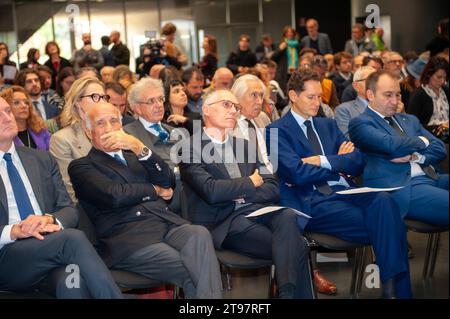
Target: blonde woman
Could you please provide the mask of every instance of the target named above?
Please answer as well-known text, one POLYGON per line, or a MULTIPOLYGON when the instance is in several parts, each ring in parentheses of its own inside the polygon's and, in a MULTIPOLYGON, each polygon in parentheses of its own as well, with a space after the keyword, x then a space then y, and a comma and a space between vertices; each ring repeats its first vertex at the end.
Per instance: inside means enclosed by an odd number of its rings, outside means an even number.
POLYGON ((23 87, 13 85, 1 92, 0 97, 6 100, 11 107, 18 126, 18 134, 13 140, 15 145, 48 151, 49 147, 49 143, 51 135, 45 126, 44 121, 37 113, 34 108, 30 97, 23 87))
POLYGON ((50 153, 54 156, 58 163, 64 183, 69 194, 74 202, 76 199, 67 170, 70 162, 75 159, 86 156, 91 149, 92 145, 85 133, 83 128, 85 124, 85 115, 92 107, 95 104, 102 100, 109 101, 109 96, 105 94, 104 84, 96 78, 84 77, 75 81, 65 96, 65 106, 60 117, 60 120, 62 129, 55 133, 50 140, 50 153))

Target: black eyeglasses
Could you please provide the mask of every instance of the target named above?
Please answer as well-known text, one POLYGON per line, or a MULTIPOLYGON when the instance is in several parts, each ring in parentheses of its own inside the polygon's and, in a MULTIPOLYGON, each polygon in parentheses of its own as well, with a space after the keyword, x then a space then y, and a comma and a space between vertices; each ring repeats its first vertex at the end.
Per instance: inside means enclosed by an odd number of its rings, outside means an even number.
POLYGON ((105 102, 109 102, 110 98, 109 94, 108 96, 107 94, 103 95, 96 93, 95 93, 88 95, 80 96, 80 99, 88 97, 95 103, 98 103, 102 98, 105 102))

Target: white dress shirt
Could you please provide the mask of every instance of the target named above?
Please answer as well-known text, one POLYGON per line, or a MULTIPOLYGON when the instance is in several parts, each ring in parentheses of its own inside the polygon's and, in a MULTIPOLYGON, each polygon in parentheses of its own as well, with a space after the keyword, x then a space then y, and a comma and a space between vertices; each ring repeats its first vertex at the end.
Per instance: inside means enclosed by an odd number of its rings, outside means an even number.
MULTIPOLYGON (((256 129, 257 146, 260 154, 261 154, 263 163, 265 164, 270 173, 273 173, 273 167, 269 159, 267 152, 267 148, 265 139, 264 135, 265 131, 265 128, 260 128, 253 119, 249 120, 253 125, 256 129)), ((237 124, 243 135, 246 140, 249 140, 249 125, 244 115, 241 115, 238 120, 237 124)))
POLYGON ((152 128, 149 127, 153 125, 156 124, 162 125, 161 124, 160 122, 156 123, 150 122, 141 117, 138 118, 138 119, 143 125, 146 131, 147 131, 156 136, 159 136, 159 132, 152 128))
POLYGON ((47 117, 45 109, 43 102, 43 96, 41 95, 37 100, 33 100, 32 102, 36 109, 36 110, 41 116, 44 120, 45 122, 47 119, 47 117))
MULTIPOLYGON (((297 122, 302 130, 306 138, 307 138, 307 128, 304 124, 305 120, 310 120, 312 128, 316 134, 320 144, 321 149, 323 154, 325 154, 321 140, 321 139, 314 126, 313 118, 305 119, 300 115, 291 109, 291 112, 297 122)), ((337 181, 327 181, 328 185, 331 186, 339 185, 347 187, 349 187, 349 185, 345 179, 344 177, 340 176, 340 179, 337 181)), ((330 170, 332 170, 331 164, 329 162, 326 156, 322 155, 319 155, 321 167, 330 170)))
MULTIPOLYGON (((7 170, 7 164, 3 157, 6 152, 0 151, 0 175, 4 185, 7 196, 8 208, 9 216, 8 225, 4 227, 0 237, 0 250, 5 245, 9 243, 14 242, 10 236, 13 225, 20 223, 21 219, 12 187, 7 170)), ((28 194, 35 215, 42 215, 42 211, 39 205, 25 170, 16 151, 14 144, 12 144, 10 148, 6 153, 10 153, 12 156, 12 161, 19 173, 28 194)))

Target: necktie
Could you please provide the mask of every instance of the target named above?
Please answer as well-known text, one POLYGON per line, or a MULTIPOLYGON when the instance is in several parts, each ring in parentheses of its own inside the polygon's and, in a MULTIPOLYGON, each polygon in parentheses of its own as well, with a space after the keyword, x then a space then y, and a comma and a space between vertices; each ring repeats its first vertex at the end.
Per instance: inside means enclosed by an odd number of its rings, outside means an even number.
POLYGON ((163 143, 167 143, 169 138, 169 133, 159 124, 154 124, 149 127, 151 128, 158 132, 158 135, 160 139, 163 143))
MULTIPOLYGON (((424 165, 419 164, 426 175, 430 178, 434 180, 440 179, 439 178, 437 174, 431 165, 426 166, 424 165)), ((394 128, 395 131, 401 136, 407 136, 407 135, 393 119, 392 117, 384 117, 385 120, 388 121, 389 125, 394 128)))
POLYGON ((34 210, 24 184, 21 178, 17 169, 12 161, 12 157, 10 153, 5 153, 3 157, 7 164, 7 170, 10 181, 13 191, 16 202, 20 216, 22 220, 26 219, 28 216, 34 214, 34 210))
MULTIPOLYGON (((315 155, 323 155, 322 149, 318 138, 312 127, 311 121, 307 119, 304 123, 307 129, 307 137, 313 150, 315 155)), ((315 184, 316 189, 321 193, 327 195, 331 194, 332 190, 330 186, 325 182, 320 184, 315 184)))
POLYGON ((38 113, 42 118, 42 116, 41 112, 39 108, 39 103, 40 102, 36 101, 31 102, 33 103, 34 108, 38 113))
POLYGON ((126 160, 121 157, 121 156, 116 153, 115 155, 114 153, 114 159, 120 163, 125 166, 127 166, 127 164, 126 160))

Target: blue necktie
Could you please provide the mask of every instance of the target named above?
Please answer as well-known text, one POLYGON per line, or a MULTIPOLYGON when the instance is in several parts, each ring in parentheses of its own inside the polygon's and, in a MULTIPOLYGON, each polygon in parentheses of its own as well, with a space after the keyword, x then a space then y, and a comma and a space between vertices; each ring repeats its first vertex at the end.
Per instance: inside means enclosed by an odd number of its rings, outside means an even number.
POLYGON ((159 124, 153 124, 149 127, 151 128, 158 132, 158 135, 161 140, 163 143, 167 143, 167 142, 169 138, 169 133, 159 124))
POLYGON ((27 192, 23 182, 16 167, 14 165, 12 161, 12 157, 10 153, 5 153, 3 157, 7 164, 7 170, 10 181, 13 191, 16 202, 20 216, 22 220, 26 219, 28 216, 34 214, 34 210, 27 192))
POLYGON ((114 159, 120 163, 125 166, 127 166, 127 164, 126 160, 122 158, 119 154, 115 153, 117 154, 114 154, 114 159))
MULTIPOLYGON (((310 119, 303 122, 307 129, 307 137, 314 152, 314 155, 323 155, 323 152, 317 135, 313 129, 312 126, 310 119)), ((321 193, 327 195, 331 194, 332 190, 328 183, 324 182, 325 183, 315 184, 316 189, 321 193)))

